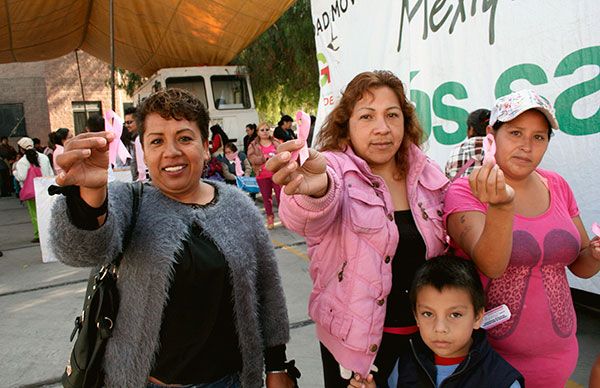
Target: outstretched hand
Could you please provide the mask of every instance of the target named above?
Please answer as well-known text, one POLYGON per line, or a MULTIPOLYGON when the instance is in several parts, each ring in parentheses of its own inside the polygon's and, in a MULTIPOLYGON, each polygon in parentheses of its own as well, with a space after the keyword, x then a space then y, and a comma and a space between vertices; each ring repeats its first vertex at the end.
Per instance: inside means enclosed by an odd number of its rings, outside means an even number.
POLYGON ((58 156, 56 162, 64 171, 56 177, 56 183, 62 186, 69 185, 75 185, 83 188, 98 189, 105 187, 108 181, 109 143, 115 139, 115 135, 111 132, 97 132, 93 133, 83 133, 67 141, 64 146, 64 153, 58 156))
POLYGON ((326 172, 326 158, 319 152, 313 149, 309 149, 309 157, 301 167, 296 160, 291 160, 291 153, 302 148, 304 142, 296 140, 291 140, 280 145, 275 156, 269 159, 266 164, 266 168, 274 173, 272 178, 275 183, 282 186, 285 193, 289 195, 302 194, 317 197, 321 197, 327 192, 328 186, 328 178, 326 172))
POLYGON ((494 206, 498 206, 511 204, 514 200, 515 194, 514 189, 506 183, 503 171, 495 164, 485 162, 483 166, 475 168, 469 177, 469 185, 474 196, 482 202, 494 206))

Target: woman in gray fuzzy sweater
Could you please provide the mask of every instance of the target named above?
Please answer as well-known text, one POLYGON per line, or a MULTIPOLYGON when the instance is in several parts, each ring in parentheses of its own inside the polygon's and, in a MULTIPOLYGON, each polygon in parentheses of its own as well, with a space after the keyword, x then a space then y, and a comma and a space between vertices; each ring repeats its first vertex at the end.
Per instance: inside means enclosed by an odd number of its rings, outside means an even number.
MULTIPOLYGON (((287 310, 273 249, 262 219, 253 203, 239 190, 220 183, 208 183, 200 180, 204 164, 208 159, 208 114, 198 99, 183 90, 171 89, 155 93, 144 102, 137 115, 144 155, 153 183, 144 185, 139 207, 137 222, 119 268, 118 288, 120 295, 120 306, 112 337, 108 341, 104 361, 105 383, 106 387, 158 387, 177 385, 211 387, 261 387, 265 370, 267 387, 291 387, 293 383, 285 371, 285 344, 289 339, 287 310)), ((123 237, 132 217, 132 191, 129 184, 117 183, 107 184, 108 144, 115 139, 111 132, 82 134, 68 142, 58 161, 64 172, 57 177, 57 184, 79 186, 55 204, 52 221, 52 244, 60 260, 71 266, 94 266, 112 261, 121 252, 123 237)))

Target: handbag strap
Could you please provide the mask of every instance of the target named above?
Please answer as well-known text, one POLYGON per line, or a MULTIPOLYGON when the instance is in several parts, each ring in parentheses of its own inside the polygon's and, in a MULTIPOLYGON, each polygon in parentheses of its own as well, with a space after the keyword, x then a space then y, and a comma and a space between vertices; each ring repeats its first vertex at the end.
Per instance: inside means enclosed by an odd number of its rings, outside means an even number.
POLYGON ((119 254, 112 262, 113 265, 118 268, 123 257, 123 254, 126 248, 129 244, 135 227, 137 222, 140 204, 143 193, 143 182, 138 181, 131 184, 132 196, 132 206, 133 210, 132 215, 129 226, 125 232, 122 248, 119 254))

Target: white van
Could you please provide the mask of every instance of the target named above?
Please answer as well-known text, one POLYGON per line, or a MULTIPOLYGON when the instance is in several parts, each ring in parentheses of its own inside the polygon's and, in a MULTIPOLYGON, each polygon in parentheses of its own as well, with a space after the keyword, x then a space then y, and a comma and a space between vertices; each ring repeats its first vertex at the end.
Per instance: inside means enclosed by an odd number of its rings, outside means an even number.
POLYGON ((165 68, 158 71, 147 80, 133 95, 134 104, 137 106, 153 92, 166 88, 181 88, 190 91, 203 102, 208 109, 211 121, 209 125, 219 124, 231 140, 236 142, 238 146, 242 146, 246 125, 250 123, 258 124, 258 119, 249 78, 246 68, 237 66, 199 66, 197 67, 165 68))

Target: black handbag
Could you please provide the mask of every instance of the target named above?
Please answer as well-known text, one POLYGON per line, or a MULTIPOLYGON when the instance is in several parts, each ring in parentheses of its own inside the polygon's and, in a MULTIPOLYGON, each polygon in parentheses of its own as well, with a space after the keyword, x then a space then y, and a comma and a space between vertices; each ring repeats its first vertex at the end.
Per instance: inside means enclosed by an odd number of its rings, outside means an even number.
POLYGON ((92 270, 88 283, 82 313, 75 318, 75 325, 70 338, 71 342, 77 336, 69 360, 62 378, 62 385, 67 388, 83 388, 102 387, 104 383, 104 373, 102 365, 107 341, 111 337, 119 306, 119 296, 116 283, 118 268, 122 258, 123 252, 128 245, 137 220, 139 205, 144 185, 138 182, 132 185, 133 197, 133 211, 131 221, 124 237, 122 249, 118 256, 111 262, 102 266, 97 270, 92 270))

